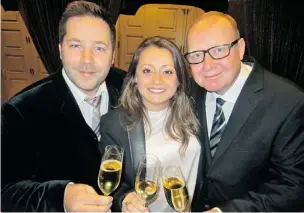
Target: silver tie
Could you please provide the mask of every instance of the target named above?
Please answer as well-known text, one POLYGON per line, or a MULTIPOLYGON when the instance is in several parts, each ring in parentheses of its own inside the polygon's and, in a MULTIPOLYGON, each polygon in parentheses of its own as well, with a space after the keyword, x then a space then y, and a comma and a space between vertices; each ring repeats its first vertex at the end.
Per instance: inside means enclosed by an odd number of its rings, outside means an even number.
POLYGON ((96 134, 98 136, 100 135, 99 131, 100 123, 100 116, 101 118, 100 110, 101 96, 97 96, 93 98, 89 97, 88 97, 84 100, 87 101, 93 108, 93 112, 92 125, 92 129, 96 134))

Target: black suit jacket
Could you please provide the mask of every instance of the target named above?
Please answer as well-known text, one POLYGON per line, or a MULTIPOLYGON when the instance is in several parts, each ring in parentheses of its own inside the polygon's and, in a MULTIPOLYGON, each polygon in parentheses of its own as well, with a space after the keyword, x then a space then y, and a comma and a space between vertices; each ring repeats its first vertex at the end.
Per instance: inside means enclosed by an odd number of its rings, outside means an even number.
POLYGON ((254 63, 253 69, 242 90, 236 102, 214 157, 211 161, 211 157, 207 129, 205 106, 206 90, 196 85, 193 91, 198 115, 202 126, 201 140, 205 147, 207 158, 207 171, 205 175, 205 183, 199 199, 204 202, 205 208, 195 209, 199 211, 217 206, 224 212, 229 211, 299 211, 304 205, 303 201, 304 195, 304 93, 285 80, 265 70, 252 58, 245 58, 244 62, 254 63))
MULTIPOLYGON (((118 108, 108 113, 101 118, 101 126, 100 130, 101 134, 101 138, 100 149, 103 151, 106 145, 116 145, 120 146, 125 149, 124 154, 123 171, 120 185, 116 191, 114 195, 114 200, 112 208, 112 211, 118 212, 121 211, 121 207, 122 201, 125 196, 128 192, 134 191, 136 173, 139 163, 141 155, 146 153, 145 143, 145 139, 144 126, 142 121, 138 122, 134 126, 133 121, 134 121, 132 117, 128 117, 121 109, 122 108, 118 108)), ((205 157, 203 151, 200 156, 199 170, 196 183, 195 194, 196 194, 200 191, 203 184, 203 177, 201 176, 204 172, 205 161, 203 160, 205 157)), ((200 201, 194 197, 192 201, 191 207, 198 205, 200 201)))
MULTIPOLYGON (((67 183, 71 181, 75 183, 82 183, 91 185, 100 193, 97 184, 97 179, 101 156, 98 146, 98 140, 95 134, 86 123, 74 97, 63 78, 61 71, 35 83, 22 91, 13 97, 2 106, 1 129, 2 143, 1 152, 2 162, 1 166, 2 170, 1 183, 1 211, 52 211, 52 212, 63 211, 63 201, 64 191, 67 183)), ((125 73, 121 70, 112 67, 106 80, 110 101, 109 109, 116 105, 120 94, 120 89, 125 73)))

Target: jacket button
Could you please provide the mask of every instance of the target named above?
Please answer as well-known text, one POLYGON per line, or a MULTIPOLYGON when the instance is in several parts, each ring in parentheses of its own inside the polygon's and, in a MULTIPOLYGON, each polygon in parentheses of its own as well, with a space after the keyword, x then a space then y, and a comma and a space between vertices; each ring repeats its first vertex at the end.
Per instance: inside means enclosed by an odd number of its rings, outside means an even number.
POLYGON ((211 178, 207 178, 210 183, 213 183, 213 179, 211 178))

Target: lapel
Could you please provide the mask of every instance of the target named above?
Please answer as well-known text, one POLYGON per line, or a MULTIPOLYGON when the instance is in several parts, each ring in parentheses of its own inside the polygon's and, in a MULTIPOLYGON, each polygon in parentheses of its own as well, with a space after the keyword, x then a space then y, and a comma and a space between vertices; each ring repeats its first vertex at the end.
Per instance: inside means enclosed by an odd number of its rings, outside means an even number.
POLYGON ((199 135, 200 140, 202 148, 204 148, 205 150, 202 149, 202 150, 205 154, 206 166, 208 167, 205 169, 209 170, 208 169, 211 164, 211 156, 209 140, 207 125, 205 102, 207 91, 200 87, 201 86, 196 85, 195 94, 196 110, 198 118, 201 123, 201 127, 199 135))
MULTIPOLYGON (((73 95, 65 81, 60 70, 58 72, 54 74, 53 82, 54 86, 55 94, 56 92, 57 96, 61 103, 61 109, 62 113, 71 121, 72 125, 73 123, 76 127, 80 125, 82 129, 86 129, 90 131, 91 134, 92 132, 91 128, 86 124, 86 123, 78 105, 73 95)), ((106 81, 106 83, 109 95, 109 103, 108 110, 112 110, 113 108, 117 106, 119 98, 119 93, 117 89, 111 85, 106 81)))
POLYGON ((206 150, 203 140, 202 142, 198 136, 197 138, 201 146, 201 150, 200 155, 198 168, 196 185, 195 187, 193 200, 192 202, 194 206, 198 205, 201 203, 200 196, 202 188, 204 181, 204 176, 206 172, 206 153, 208 153, 204 150, 206 150))
POLYGON ((112 110, 113 109, 118 106, 118 102, 119 98, 120 95, 118 90, 114 87, 107 82, 109 81, 105 81, 106 83, 109 96, 109 102, 108 111, 112 110))
POLYGON ((254 60, 254 65, 249 77, 248 78, 236 102, 228 122, 224 133, 221 140, 214 157, 210 165, 213 166, 217 163, 219 159, 228 148, 233 141, 233 140, 237 135, 246 122, 249 117, 257 106, 261 99, 261 93, 257 93, 263 88, 263 71, 254 60))
POLYGON ((209 145, 209 141, 208 137, 207 130, 205 107, 205 103, 206 91, 200 87, 192 80, 192 95, 194 98, 194 104, 197 116, 201 123, 201 128, 197 138, 201 146, 201 152, 199 162, 197 177, 197 182, 195 188, 194 195, 192 203, 192 210, 199 210, 197 209, 201 204, 201 198, 200 194, 202 193, 202 188, 204 181, 204 177, 206 173, 206 170, 208 166, 211 162, 211 153, 205 150, 210 150, 209 145))
POLYGON ((108 110, 110 110, 117 107, 119 104, 120 93, 124 78, 126 74, 126 72, 120 69, 115 67, 111 67, 105 81, 109 95, 109 106, 108 110))
POLYGON ((53 82, 54 88, 54 90, 61 104, 61 110, 64 116, 68 119, 70 124, 75 126, 75 128, 80 129, 82 129, 83 132, 86 131, 90 134, 93 133, 91 129, 86 123, 78 105, 73 95, 65 81, 62 75, 61 71, 58 71, 60 72, 54 74, 53 82))
MULTIPOLYGON (((135 174, 136 174, 140 159, 141 156, 146 153, 145 141, 145 137, 143 121, 142 120, 139 122, 137 122, 133 124, 128 125, 127 128, 128 140, 130 152, 131 161, 134 169, 133 174, 135 174)), ((135 175, 134 176, 134 182, 135 180, 135 175)))

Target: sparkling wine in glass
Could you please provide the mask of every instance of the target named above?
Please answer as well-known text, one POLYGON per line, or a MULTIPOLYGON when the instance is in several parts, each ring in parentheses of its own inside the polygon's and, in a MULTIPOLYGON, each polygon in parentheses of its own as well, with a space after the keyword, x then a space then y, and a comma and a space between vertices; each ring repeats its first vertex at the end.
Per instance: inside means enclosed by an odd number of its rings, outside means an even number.
POLYGON ((185 181, 179 166, 177 165, 168 165, 163 168, 162 175, 162 182, 167 202, 172 208, 179 212, 183 212, 188 210, 190 206, 188 191, 185 181))
POLYGON ((99 171, 98 180, 98 185, 104 195, 107 196, 111 194, 119 185, 121 177, 123 160, 123 156, 124 152, 123 148, 120 147, 115 145, 107 145, 105 149, 104 155, 103 155, 99 171))
POLYGON ((146 207, 151 203, 153 202, 156 197, 158 189, 159 189, 158 184, 160 166, 160 162, 158 158, 154 155, 150 154, 146 154, 141 156, 138 169, 136 174, 135 189, 136 192, 140 197, 142 201, 144 206, 146 207))

